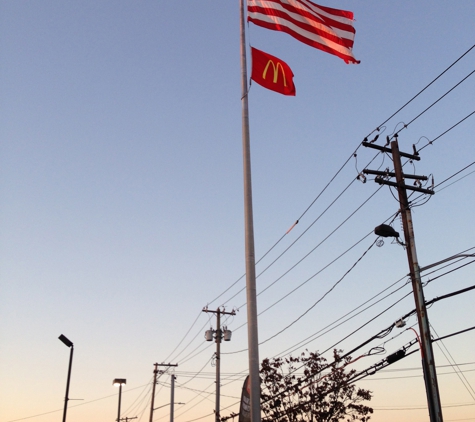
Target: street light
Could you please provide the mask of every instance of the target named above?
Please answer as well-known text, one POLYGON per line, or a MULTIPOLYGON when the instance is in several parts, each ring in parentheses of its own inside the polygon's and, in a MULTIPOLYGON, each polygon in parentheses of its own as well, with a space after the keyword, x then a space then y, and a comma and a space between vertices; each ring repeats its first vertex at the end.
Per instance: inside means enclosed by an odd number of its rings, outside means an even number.
POLYGON ((119 387, 119 391, 118 408, 118 413, 117 422, 120 422, 121 401, 122 385, 126 385, 126 379, 121 378, 117 378, 113 380, 113 385, 119 387))
POLYGON ((67 347, 71 348, 70 349, 70 355, 68 371, 66 390, 64 406, 63 415, 63 419, 61 421, 66 422, 67 407, 69 398, 68 396, 69 394, 69 389, 71 372, 73 355, 74 347, 72 342, 62 334, 58 337, 67 347))

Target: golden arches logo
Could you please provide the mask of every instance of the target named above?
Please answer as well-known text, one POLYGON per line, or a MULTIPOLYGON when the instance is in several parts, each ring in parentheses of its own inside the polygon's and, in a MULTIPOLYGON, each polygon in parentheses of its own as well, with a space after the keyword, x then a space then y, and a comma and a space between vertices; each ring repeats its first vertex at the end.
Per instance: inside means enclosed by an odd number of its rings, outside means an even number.
POLYGON ((287 87, 286 78, 285 72, 283 66, 280 62, 276 62, 278 63, 276 65, 273 60, 270 59, 265 67, 262 75, 263 79, 266 79, 267 72, 269 68, 269 67, 272 63, 273 71, 274 71, 273 82, 277 83, 279 71, 279 68, 282 72, 283 79, 284 83, 284 86, 287 87))

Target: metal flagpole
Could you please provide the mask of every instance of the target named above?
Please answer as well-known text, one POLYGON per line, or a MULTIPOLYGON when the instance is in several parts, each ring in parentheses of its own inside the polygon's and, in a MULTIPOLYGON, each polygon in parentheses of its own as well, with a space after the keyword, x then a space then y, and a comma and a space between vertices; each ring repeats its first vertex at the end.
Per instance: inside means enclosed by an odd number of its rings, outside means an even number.
POLYGON ((250 146, 249 115, 248 108, 248 95, 246 50, 245 35, 245 21, 244 0, 240 0, 240 53, 241 57, 242 121, 243 164, 244 182, 244 199, 245 235, 246 279, 247 311, 249 368, 250 388, 251 422, 261 422, 260 401, 259 355, 258 344, 257 305, 256 285, 254 239, 252 201, 250 146))

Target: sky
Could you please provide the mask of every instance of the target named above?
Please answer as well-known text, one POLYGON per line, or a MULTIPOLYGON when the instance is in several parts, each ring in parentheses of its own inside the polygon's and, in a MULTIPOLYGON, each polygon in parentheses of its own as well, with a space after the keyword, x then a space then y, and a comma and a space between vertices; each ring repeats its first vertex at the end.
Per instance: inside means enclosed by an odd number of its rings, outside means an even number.
MULTIPOLYGON (((122 394, 122 416, 148 422, 154 362, 176 364, 159 377, 153 421, 169 420, 170 374, 176 375, 176 422, 212 421, 215 404, 214 343, 204 340, 204 331, 217 328, 214 314, 202 312, 204 306, 236 313, 221 319, 233 338, 221 344, 221 415, 237 412, 241 387, 248 368, 245 283, 239 23, 239 1, 115 1, 1 0, 0 11, 0 421, 61 421, 70 350, 57 339, 62 334, 75 343, 67 421, 111 422, 117 417, 118 391, 112 384, 113 378, 127 378, 122 394)), ((353 54, 362 63, 354 65, 303 44, 288 35, 250 25, 246 27, 246 43, 283 60, 293 69, 296 97, 281 96, 254 83, 250 85, 249 102, 260 359, 317 350, 330 360, 333 347, 349 352, 414 309, 405 248, 387 239, 378 248, 373 228, 391 219, 398 209, 397 192, 386 186, 381 188, 369 177, 365 184, 355 178, 365 169, 393 169, 390 157, 360 144, 379 133, 378 145, 397 132, 401 151, 420 150, 421 161, 405 163, 404 172, 435 178, 435 195, 411 195, 416 248, 421 268, 461 253, 474 254, 474 129, 475 55, 474 2, 329 1, 323 5, 354 11, 356 34, 353 54)), ((356 384, 372 391, 373 421, 429 421, 419 351, 356 384)), ((433 342, 444 421, 475 421, 475 330, 433 342)), ((434 339, 474 327, 474 290, 435 302, 427 311, 434 339)), ((469 257, 422 271, 426 301, 475 285, 469 257)), ((415 339, 413 330, 397 329, 354 352, 354 358, 372 352, 352 365, 352 369, 364 371, 415 339)), ((406 326, 418 330, 416 317, 409 317, 406 326)), ((400 218, 391 223, 403 236, 400 218)))

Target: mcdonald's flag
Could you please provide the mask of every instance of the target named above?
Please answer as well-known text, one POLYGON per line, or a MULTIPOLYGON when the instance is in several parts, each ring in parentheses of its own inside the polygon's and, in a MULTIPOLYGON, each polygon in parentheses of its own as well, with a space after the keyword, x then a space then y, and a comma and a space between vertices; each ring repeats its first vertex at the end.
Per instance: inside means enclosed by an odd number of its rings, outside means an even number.
POLYGON ((355 33, 353 25, 353 12, 318 5, 309 0, 248 0, 248 21, 268 29, 287 33, 296 39, 308 45, 339 57, 347 63, 360 63, 354 56, 352 51, 355 33))
POLYGON ((251 47, 252 57, 252 68, 251 79, 266 88, 275 91, 284 95, 295 96, 296 92, 293 80, 293 72, 287 64, 281 60, 275 57, 257 49, 251 47))

